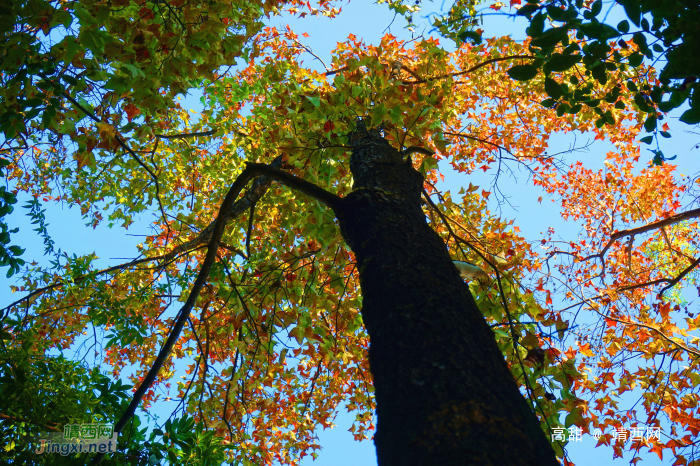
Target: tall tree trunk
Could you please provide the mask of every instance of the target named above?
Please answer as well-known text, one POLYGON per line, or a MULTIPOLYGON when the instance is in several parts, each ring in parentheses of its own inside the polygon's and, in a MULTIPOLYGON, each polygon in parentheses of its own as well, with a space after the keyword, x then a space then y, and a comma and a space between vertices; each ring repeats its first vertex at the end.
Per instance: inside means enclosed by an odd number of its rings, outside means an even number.
POLYGON ((377 424, 375 442, 379 466, 447 465, 558 465, 555 455, 529 406, 520 392, 467 286, 452 263, 444 242, 427 224, 420 202, 423 179, 377 131, 366 131, 361 121, 350 139, 354 147, 350 164, 354 179, 354 189, 345 199, 346 205, 338 219, 344 239, 356 254, 363 300, 362 316, 370 338, 369 362, 375 389, 377 424))

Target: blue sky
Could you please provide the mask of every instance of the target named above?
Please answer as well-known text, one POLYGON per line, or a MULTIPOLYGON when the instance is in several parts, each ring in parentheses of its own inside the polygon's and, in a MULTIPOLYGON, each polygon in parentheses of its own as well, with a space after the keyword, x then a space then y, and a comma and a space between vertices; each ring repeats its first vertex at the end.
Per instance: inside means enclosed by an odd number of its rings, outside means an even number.
MULTIPOLYGON (((289 23, 302 42, 326 62, 330 63, 330 51, 351 33, 371 44, 377 44, 387 31, 401 38, 411 38, 411 33, 403 29, 404 19, 394 17, 385 5, 376 5, 366 0, 357 0, 342 7, 344 11, 334 20, 310 17, 295 21, 287 17, 271 19, 268 24, 281 27, 289 23), (300 37, 302 32, 308 32, 309 38, 300 37)), ((54 204, 46 205, 49 233, 60 248, 70 254, 87 254, 94 251, 99 257, 96 267, 104 267, 122 262, 137 255, 135 247, 141 240, 139 236, 148 234, 148 217, 136 222, 126 231, 118 228, 110 229, 101 224, 96 229, 85 227, 77 210, 54 204)), ((555 227, 557 235, 568 238, 577 236, 581 225, 562 221, 558 204, 547 200, 539 204, 536 199, 544 193, 527 184, 526 177, 506 178, 499 186, 510 197, 513 207, 505 206, 502 215, 514 220, 528 239, 536 240, 547 226, 555 227)), ((302 462, 302 466, 373 466, 377 464, 372 441, 356 442, 348 431, 354 416, 342 409, 335 421, 337 427, 317 432, 322 449, 316 462, 307 457, 302 462)), ((661 149, 667 154, 679 154, 677 162, 682 173, 689 175, 700 171, 700 165, 697 161, 697 151, 691 152, 694 143, 700 141, 700 136, 695 137, 684 132, 689 127, 673 124, 673 117, 669 123, 675 130, 673 139, 663 142, 667 145, 661 149)), ((594 448, 595 440, 585 435, 581 442, 572 442, 568 449, 571 459, 579 465, 612 464, 612 450, 605 448, 594 448)), ((43 245, 40 239, 34 236, 22 206, 27 199, 22 197, 9 221, 21 229, 17 239, 22 246, 27 248, 24 259, 42 258, 43 245)), ((526 23, 521 19, 517 22, 497 16, 485 16, 485 36, 511 35, 515 40, 523 40, 526 23)), ((489 186, 493 179, 493 173, 475 173, 468 176, 453 174, 445 170, 446 181, 441 187, 457 192, 460 186, 470 184, 489 186)), ((587 167, 595 169, 602 167, 606 152, 612 148, 604 142, 595 140, 586 152, 572 154, 571 157, 583 160, 587 167)), ((0 273, 0 305, 5 305, 20 297, 7 292, 10 282, 0 273)), ((552 150, 566 150, 573 141, 573 135, 557 135, 552 150)), ((660 461, 656 455, 642 454, 644 465, 672 464, 672 460, 660 461)), ((307 53, 304 63, 322 69, 322 65, 307 53)), ((200 105, 196 98, 185 99, 185 107, 197 109, 200 105)), ((433 3, 424 2, 425 11, 439 10, 440 2, 433 3)), ((593 136, 577 135, 577 142, 593 141, 593 136)), ((169 405, 164 404, 157 409, 166 417, 169 405)), ((642 155, 641 164, 646 164, 652 155, 642 155)), ((417 31, 421 33, 420 19, 416 17, 417 31)))

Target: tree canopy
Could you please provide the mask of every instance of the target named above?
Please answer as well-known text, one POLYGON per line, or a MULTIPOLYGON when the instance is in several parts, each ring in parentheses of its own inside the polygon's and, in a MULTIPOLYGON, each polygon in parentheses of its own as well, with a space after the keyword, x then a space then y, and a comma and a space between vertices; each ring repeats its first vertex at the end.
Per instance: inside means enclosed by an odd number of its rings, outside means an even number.
MULTIPOLYGON (((15 441, 0 454, 9 461, 66 461, 63 457, 37 456, 23 446, 33 434, 73 423, 113 420, 121 432, 119 453, 103 460, 114 464, 199 463, 291 464, 316 449, 314 430, 329 425, 342 402, 357 415, 352 431, 358 440, 374 434, 375 382, 385 373, 368 363, 369 338, 365 292, 390 304, 401 296, 382 295, 381 276, 356 239, 341 206, 361 198, 390 203, 398 195, 389 188, 368 187, 357 157, 364 133, 393 147, 389 154, 422 180, 415 204, 451 259, 479 265, 490 278, 470 281, 469 290, 519 388, 557 456, 564 459, 566 442, 549 437, 554 426, 601 434, 599 444, 611 445, 616 456, 624 450, 674 455, 676 465, 697 461, 700 317, 690 311, 678 291, 693 280, 697 263, 697 210, 686 209, 698 180, 681 178, 667 162, 641 166, 636 138, 643 129, 654 131, 669 107, 658 96, 670 92, 675 105, 695 96, 697 85, 667 66, 659 74, 639 57, 650 55, 640 39, 624 42, 595 22, 600 6, 528 4, 519 9, 532 17, 531 39, 522 45, 507 37, 481 39, 474 2, 457 2, 437 32, 459 40, 456 49, 423 35, 407 42, 388 34, 376 45, 352 35, 338 44, 321 72, 300 58, 309 51, 294 30, 263 25, 264 18, 286 10, 295 15, 343 16, 332 2, 134 2, 122 0, 109 2, 18 1, 4 6, 0 99, 1 163, 7 185, 1 188, 0 220, 11 211, 19 192, 30 194, 29 213, 44 241, 50 265, 22 260, 21 235, 2 222, 0 261, 17 279, 18 300, 2 310, 0 432, 15 441), (491 211, 487 201, 494 193, 469 182, 469 173, 517 166, 526 170, 533 184, 561 203, 563 216, 581 222, 586 235, 560 241, 551 233, 534 244, 520 234, 517 223, 491 211), (80 209, 87 224, 129 228, 137 215, 150 214, 154 231, 139 246, 139 258, 104 269, 94 268, 95 255, 71 256, 54 249, 39 203, 65 202, 80 209), (588 132, 615 145, 598 172, 547 152, 552 135, 562 132, 588 132), (160 428, 146 432, 141 417, 162 395, 179 400, 173 418, 160 428), (615 430, 664 426, 664 436, 621 441, 615 430), (176 98, 191 88, 201 92, 202 110, 194 119, 176 98), (456 172, 465 180, 459 193, 440 190, 441 169, 456 172), (629 410, 617 409, 624 392, 640 400, 629 410), (566 26, 543 30, 545 15, 566 26), (79 361, 94 352, 97 368, 79 361), (119 379, 128 373, 135 393, 119 379), (56 354, 74 349, 74 361, 56 354), (622 64, 609 67, 599 53, 622 64)), ((443 299, 439 277, 449 289, 459 271, 447 273, 423 277, 436 301, 443 299)), ((674 51, 672 23, 652 29, 674 51)), ((384 241, 392 242, 387 232, 399 219, 385 218, 384 241)), ((390 6, 407 15, 416 9, 393 1, 390 6)), ((469 349, 473 356, 489 352, 482 343, 469 349)), ((481 421, 472 406, 465 426, 481 421)), ((420 385, 420 377, 408 371, 406 384, 420 385)), ((397 228, 396 245, 408 234, 397 228)))

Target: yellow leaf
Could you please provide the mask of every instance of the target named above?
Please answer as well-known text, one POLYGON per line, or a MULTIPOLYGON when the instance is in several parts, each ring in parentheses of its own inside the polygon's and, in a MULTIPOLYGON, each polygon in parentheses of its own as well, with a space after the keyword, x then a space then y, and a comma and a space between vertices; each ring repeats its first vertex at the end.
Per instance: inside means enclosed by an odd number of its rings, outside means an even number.
POLYGON ((98 132, 100 133, 100 136, 104 138, 109 136, 114 137, 115 135, 115 130, 114 126, 110 125, 109 123, 99 122, 97 125, 98 132))

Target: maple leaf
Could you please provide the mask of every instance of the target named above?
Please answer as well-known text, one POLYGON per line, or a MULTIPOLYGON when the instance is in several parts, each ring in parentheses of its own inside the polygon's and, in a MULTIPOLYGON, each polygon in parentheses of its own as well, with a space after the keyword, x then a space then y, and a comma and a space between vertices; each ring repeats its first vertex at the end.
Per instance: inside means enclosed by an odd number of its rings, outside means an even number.
POLYGON ((657 454, 660 460, 663 460, 663 455, 664 445, 658 443, 653 446, 653 447, 649 449, 649 451, 657 454))
POLYGON ((125 105, 124 110, 127 114, 128 121, 131 122, 133 118, 141 113, 141 110, 136 106, 130 103, 130 104, 125 105))

